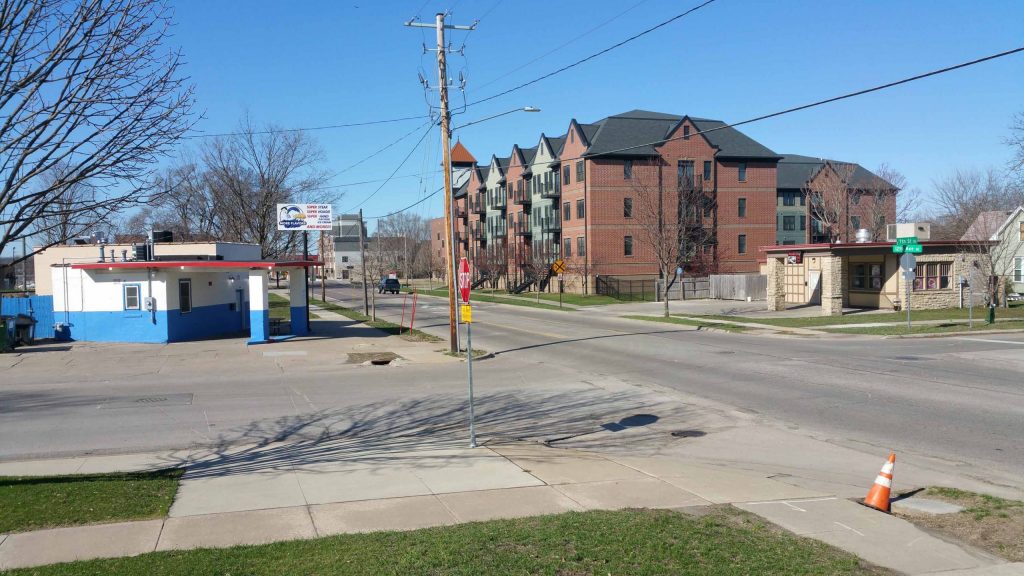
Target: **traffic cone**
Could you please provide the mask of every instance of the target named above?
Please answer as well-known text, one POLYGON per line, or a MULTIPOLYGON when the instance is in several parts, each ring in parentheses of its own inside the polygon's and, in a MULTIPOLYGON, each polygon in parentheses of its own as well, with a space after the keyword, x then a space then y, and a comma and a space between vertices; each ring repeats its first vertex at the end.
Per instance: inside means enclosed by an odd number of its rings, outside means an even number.
POLYGON ((887 461, 883 466, 863 502, 867 506, 885 512, 889 512, 890 508, 890 496, 895 460, 895 453, 890 453, 887 461))

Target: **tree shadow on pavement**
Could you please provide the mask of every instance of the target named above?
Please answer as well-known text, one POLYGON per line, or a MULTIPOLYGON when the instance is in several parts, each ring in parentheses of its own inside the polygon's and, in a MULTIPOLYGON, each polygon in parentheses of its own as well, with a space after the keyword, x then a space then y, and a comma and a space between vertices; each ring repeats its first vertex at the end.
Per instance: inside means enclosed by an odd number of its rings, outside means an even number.
MULTIPOLYGON (((355 468, 393 467, 408 463, 420 468, 442 468, 466 457, 464 449, 468 447, 468 401, 448 395, 435 395, 401 402, 380 402, 255 422, 221 437, 216 445, 194 449, 189 457, 167 460, 167 467, 187 467, 186 478, 216 477, 299 468, 313 472, 327 464, 355 468)), ((669 415, 675 420, 693 417, 688 406, 681 405, 661 411, 661 417, 649 413, 637 414, 642 409, 653 409, 631 393, 610 393, 600 390, 579 390, 552 394, 530 392, 491 394, 477 400, 475 407, 478 441, 483 444, 516 441, 543 443, 593 436, 598 443, 620 441, 608 427, 609 423, 632 422, 638 427, 647 426, 669 415)), ((667 431, 651 430, 650 434, 667 435, 667 431)))

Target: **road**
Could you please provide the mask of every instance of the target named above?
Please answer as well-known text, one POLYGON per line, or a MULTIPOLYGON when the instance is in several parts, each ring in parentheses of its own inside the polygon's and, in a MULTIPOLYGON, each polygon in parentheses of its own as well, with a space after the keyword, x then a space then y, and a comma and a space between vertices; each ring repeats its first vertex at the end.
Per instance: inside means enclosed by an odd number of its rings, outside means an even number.
MULTIPOLYGON (((675 329, 671 326, 617 318, 599 309, 564 312, 486 303, 474 305, 473 345, 526 366, 538 364, 569 367, 585 375, 610 376, 634 383, 650 383, 754 413, 853 446, 870 446, 983 469, 1006 478, 1024 479, 1024 334, 1009 334, 950 338, 884 339, 865 337, 807 338, 749 335, 675 329)), ((447 336, 447 302, 441 298, 421 297, 415 327, 442 336, 447 336)), ((376 296, 377 316, 399 322, 403 296, 376 296)), ((330 288, 328 297, 361 308, 359 290, 330 288)))

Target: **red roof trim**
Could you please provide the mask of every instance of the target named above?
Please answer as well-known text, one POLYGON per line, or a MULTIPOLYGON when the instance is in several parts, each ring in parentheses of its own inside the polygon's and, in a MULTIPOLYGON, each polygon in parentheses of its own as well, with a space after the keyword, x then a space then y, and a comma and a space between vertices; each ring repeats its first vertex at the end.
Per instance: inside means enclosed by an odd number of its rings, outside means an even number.
POLYGON ((132 261, 76 263, 69 266, 73 269, 137 269, 160 268, 207 268, 232 269, 241 268, 245 269, 264 268, 270 269, 277 268, 294 268, 320 266, 322 262, 316 260, 278 261, 237 261, 215 260, 188 260, 186 261, 132 261))
MULTIPOLYGON (((855 243, 841 243, 837 244, 823 243, 815 244, 781 245, 764 246, 759 249, 763 252, 788 252, 796 250, 830 250, 843 249, 876 248, 884 247, 889 248, 895 244, 894 242, 881 242, 855 243)), ((953 247, 966 246, 976 246, 981 242, 975 241, 971 241, 949 240, 950 241, 919 241, 920 244, 926 246, 949 246, 953 247)), ((988 240, 984 243, 991 243, 988 240)))

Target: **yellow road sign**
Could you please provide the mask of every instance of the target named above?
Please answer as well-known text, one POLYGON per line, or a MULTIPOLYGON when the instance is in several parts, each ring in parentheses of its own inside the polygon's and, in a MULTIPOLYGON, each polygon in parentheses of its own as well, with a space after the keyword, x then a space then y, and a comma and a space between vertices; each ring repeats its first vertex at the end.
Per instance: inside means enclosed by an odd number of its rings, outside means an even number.
POLYGON ((556 274, 560 274, 564 273, 566 268, 564 260, 558 258, 552 265, 552 272, 556 274))
POLYGON ((468 324, 472 322, 472 309, 470 305, 460 305, 460 312, 461 322, 468 324))

